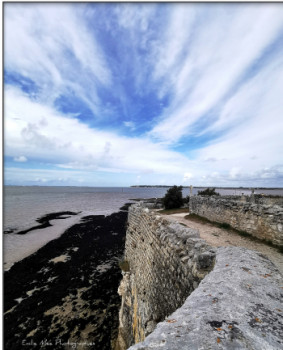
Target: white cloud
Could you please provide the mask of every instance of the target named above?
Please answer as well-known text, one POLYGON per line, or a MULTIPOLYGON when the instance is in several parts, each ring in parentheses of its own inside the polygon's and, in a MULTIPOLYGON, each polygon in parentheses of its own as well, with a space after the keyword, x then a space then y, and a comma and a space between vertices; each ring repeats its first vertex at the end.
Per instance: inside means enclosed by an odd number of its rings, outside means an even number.
POLYGON ((71 185, 80 184, 80 179, 84 178, 88 180, 91 185, 91 177, 94 178, 96 177, 91 172, 77 171, 72 171, 72 172, 60 169, 59 170, 49 169, 19 169, 15 167, 6 167, 5 170, 5 182, 11 184, 24 184, 41 183, 45 185, 54 183, 59 184, 66 185, 73 184, 71 185))
POLYGON ((127 127, 132 130, 135 130, 136 128, 135 123, 131 121, 124 121, 123 124, 127 127))
POLYGON ((128 30, 139 30, 145 34, 148 29, 150 18, 156 7, 156 4, 150 3, 152 4, 136 4, 122 3, 114 9, 117 15, 118 22, 120 26, 128 30))
POLYGON ((45 183, 49 181, 45 178, 37 178, 36 177, 35 182, 40 182, 45 183))
POLYGON ((193 178, 194 177, 193 174, 186 172, 188 173, 185 173, 183 178, 183 182, 185 182, 193 178))
POLYGON ((156 67, 158 77, 164 75, 164 85, 169 85, 172 98, 172 102, 160 118, 160 122, 154 127, 150 134, 155 137, 170 142, 176 142, 181 137, 191 132, 191 126, 220 101, 238 81, 249 67, 257 60, 278 35, 283 27, 283 10, 279 4, 247 4, 236 6, 232 4, 214 4, 194 6, 189 6, 182 4, 174 10, 178 13, 173 13, 171 25, 168 29, 168 33, 174 33, 173 29, 183 21, 179 19, 188 15, 188 24, 183 24, 183 31, 192 35, 179 35, 177 45, 175 36, 163 43, 162 55, 159 59, 155 57, 156 67), (197 25, 192 21, 195 17, 201 22, 197 25), (181 48, 189 48, 186 52, 182 52, 181 48))
MULTIPOLYGON (((45 179, 50 183, 60 178, 65 180, 61 183, 70 184, 79 183, 78 179, 85 179, 85 183, 94 184, 96 174, 102 173, 111 175, 120 178, 120 182, 124 184, 127 178, 131 178, 130 173, 134 176, 142 176, 144 183, 160 183, 162 175, 163 183, 176 184, 188 181, 194 185, 231 185, 231 181, 237 181, 236 185, 255 184, 263 183, 269 186, 273 186, 282 180, 282 167, 273 165, 282 163, 278 149, 282 149, 281 140, 278 136, 282 128, 278 122, 279 128, 264 127, 261 133, 255 132, 255 128, 250 128, 242 135, 238 134, 239 130, 235 130, 235 134, 198 152, 194 160, 190 160, 178 153, 169 150, 164 146, 152 142, 145 138, 133 138, 119 136, 113 133, 91 129, 77 120, 69 118, 60 114, 51 108, 32 101, 20 91, 11 87, 5 90, 5 147, 6 155, 14 158, 18 157, 19 148, 28 160, 40 159, 41 163, 56 166, 58 170, 19 171, 18 169, 7 169, 6 180, 23 179, 25 175, 27 180, 45 179), (255 153, 255 144, 258 144, 258 152, 255 153), (256 159, 249 160, 256 155, 256 159), (211 158, 215 161, 206 161, 211 158), (191 171, 184 172, 185 168, 191 171), (265 140, 265 130, 267 135, 265 140)), ((139 179, 132 177, 132 183, 139 179)), ((99 180, 103 185, 104 178, 99 180)), ((109 178, 107 183, 111 184, 109 178)))
POLYGON ((19 162, 26 162, 27 160, 28 159, 24 156, 20 156, 18 157, 14 157, 14 161, 19 162))
POLYGON ((91 129, 79 121, 60 114, 50 107, 42 105, 38 102, 32 101, 20 91, 11 87, 5 90, 5 145, 6 155, 16 157, 19 149, 30 159, 40 159, 44 162, 59 164, 62 168, 77 169, 88 169, 108 171, 155 173, 183 173, 183 166, 188 163, 187 159, 176 152, 171 151, 160 145, 156 144, 145 138, 132 138, 120 136, 113 133, 91 129), (48 123, 42 123, 45 119, 48 123))
POLYGON ((174 83, 174 78, 176 78, 178 64, 182 63, 182 55, 184 55, 188 49, 188 45, 187 44, 193 33, 192 28, 196 14, 195 6, 191 4, 186 4, 186 5, 175 3, 170 12, 169 22, 166 27, 164 38, 162 38, 162 43, 158 46, 154 52, 154 58, 156 61, 156 55, 159 58, 155 67, 154 74, 155 80, 164 76, 170 77, 170 83, 174 83))
POLYGON ((237 178, 240 173, 241 169, 241 167, 233 167, 230 171, 230 172, 229 174, 232 179, 233 179, 237 178))
POLYGON ((220 160, 217 164, 222 170, 234 168, 236 163, 241 165, 245 172, 250 172, 282 163, 282 158, 281 151, 283 148, 283 140, 281 136, 283 128, 282 109, 281 97, 283 93, 283 60, 279 57, 269 64, 245 84, 243 84, 236 94, 224 104, 222 111, 216 123, 210 125, 207 129, 211 131, 218 131, 230 127, 222 136, 212 144, 199 150, 195 155, 200 159, 216 158, 220 160))
POLYGON ((33 177, 34 181, 57 179, 68 184, 70 173, 77 182, 99 172, 116 174, 132 174, 134 182, 137 174, 142 174, 143 183, 152 179, 169 183, 173 181, 200 181, 199 184, 226 185, 231 181, 235 183, 261 181, 282 181, 282 123, 283 67, 282 52, 272 52, 269 46, 283 27, 283 10, 279 4, 169 4, 158 25, 159 32, 153 33, 152 21, 159 12, 156 4, 143 5, 125 4, 116 6, 117 19, 112 12, 107 25, 115 18, 115 23, 128 39, 119 52, 126 52, 122 61, 112 69, 96 39, 94 31, 89 31, 85 21, 84 4, 19 4, 5 4, 4 28, 5 32, 5 62, 7 71, 16 72, 35 81, 40 89, 35 95, 27 95, 13 87, 8 87, 5 92, 5 152, 16 161, 40 160, 44 163, 58 167, 58 173, 52 172, 49 177, 37 172, 33 177), (155 125, 146 137, 127 137, 89 127, 75 119, 76 115, 59 113, 52 105, 57 97, 71 94, 83 100, 98 117, 104 118, 109 105, 99 98, 98 84, 111 89, 115 86, 115 96, 119 98, 124 114, 122 124, 130 130, 139 130, 131 104, 134 97, 127 95, 127 87, 123 83, 128 69, 132 68, 130 86, 136 86, 135 96, 152 91, 161 98, 167 96, 168 100, 162 114, 147 122, 155 125), (169 150, 169 145, 177 143, 181 137, 187 137, 184 143, 190 147, 190 137, 207 136, 218 134, 218 139, 210 139, 206 146, 189 152, 191 159, 175 151, 169 150), (252 66, 269 47, 270 57, 258 72, 251 70, 252 66), (217 106, 217 113, 204 124, 206 113, 217 106), (168 14, 169 22, 161 23, 168 14), (123 77, 116 80, 117 71, 123 77), (196 122, 200 123, 197 129, 193 128, 196 122), (250 68, 250 75, 245 75, 250 68))
POLYGON ((97 94, 97 81, 104 85, 111 85, 111 72, 105 64, 105 58, 94 36, 85 25, 83 18, 83 5, 42 3, 23 4, 7 3, 4 7, 4 41, 5 69, 10 72, 14 71, 34 81, 40 88, 36 97, 45 103, 52 104, 60 95, 71 91, 86 102, 91 110, 98 115, 100 101, 97 94))

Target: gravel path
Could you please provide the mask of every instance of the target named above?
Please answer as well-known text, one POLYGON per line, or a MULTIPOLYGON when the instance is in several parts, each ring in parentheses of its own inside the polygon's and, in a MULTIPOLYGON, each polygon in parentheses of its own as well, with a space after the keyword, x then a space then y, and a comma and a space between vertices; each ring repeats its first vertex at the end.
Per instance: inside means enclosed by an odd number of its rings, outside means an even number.
POLYGON ((283 275, 283 255, 274 248, 259 242, 253 241, 247 237, 243 237, 232 231, 227 230, 219 228, 211 224, 207 223, 202 223, 187 219, 183 218, 189 213, 178 213, 180 214, 163 215, 168 219, 173 221, 177 221, 184 224, 188 227, 198 229, 200 234, 200 237, 206 241, 212 246, 216 247, 225 246, 237 246, 247 248, 252 250, 256 250, 265 255, 273 262, 283 275))

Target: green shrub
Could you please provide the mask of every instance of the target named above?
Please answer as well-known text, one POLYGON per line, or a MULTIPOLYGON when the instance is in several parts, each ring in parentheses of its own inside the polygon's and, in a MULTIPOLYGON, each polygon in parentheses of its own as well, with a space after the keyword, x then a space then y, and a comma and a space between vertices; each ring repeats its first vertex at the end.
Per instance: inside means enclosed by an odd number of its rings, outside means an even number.
POLYGON ((183 200, 183 204, 185 204, 189 205, 190 200, 190 196, 186 196, 183 200))
POLYGON ((163 199, 163 204, 166 209, 170 209, 179 208, 183 205, 182 188, 182 186, 174 186, 170 188, 169 188, 163 199))
POLYGON ((220 194, 214 190, 216 189, 214 188, 208 188, 202 191, 198 191, 198 195, 205 196, 211 196, 215 195, 219 196, 220 194))

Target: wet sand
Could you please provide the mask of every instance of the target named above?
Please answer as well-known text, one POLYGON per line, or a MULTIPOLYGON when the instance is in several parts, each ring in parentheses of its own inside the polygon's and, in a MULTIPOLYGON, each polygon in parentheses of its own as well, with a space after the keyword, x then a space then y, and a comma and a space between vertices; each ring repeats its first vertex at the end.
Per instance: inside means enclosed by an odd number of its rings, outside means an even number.
POLYGON ((58 238, 51 241, 30 256, 14 264, 4 275, 4 349, 70 349, 74 348, 79 349, 109 349, 117 334, 118 320, 118 313, 120 305, 120 298, 117 291, 122 275, 117 261, 123 256, 126 227, 127 211, 121 211, 108 216, 99 215, 86 217, 78 224, 71 227, 58 238))
MULTIPOLYGON (((40 228, 33 226, 24 230, 6 233, 3 240, 3 247, 4 269, 6 272, 15 263, 34 253, 50 241, 59 237, 69 228, 79 222, 82 217, 87 215, 82 215, 80 212, 72 215, 63 215, 60 213, 53 213, 51 219, 48 219, 48 225, 39 226, 40 228)), ((45 216, 38 220, 45 219, 45 216)))

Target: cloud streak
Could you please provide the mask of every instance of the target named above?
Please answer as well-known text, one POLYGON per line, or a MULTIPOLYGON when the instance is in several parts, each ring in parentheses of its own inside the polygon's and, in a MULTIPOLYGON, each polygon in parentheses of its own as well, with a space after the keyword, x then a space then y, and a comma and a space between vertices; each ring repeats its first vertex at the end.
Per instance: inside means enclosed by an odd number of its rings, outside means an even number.
POLYGON ((97 94, 97 82, 102 85, 111 85, 111 72, 107 67, 100 48, 96 41, 94 36, 90 34, 82 18, 83 5, 75 6, 71 4, 57 4, 55 9, 53 4, 45 4, 14 4, 5 6, 5 21, 4 28, 5 34, 4 57, 6 70, 15 71, 23 77, 30 79, 38 86, 36 98, 44 103, 53 104, 55 100, 64 94, 76 95, 80 97, 97 116, 99 100, 97 94))
POLYGON ((20 157, 16 157, 15 156, 14 161, 19 162, 26 162, 27 160, 28 159, 24 156, 18 156, 20 157))
POLYGON ((5 145, 7 155, 14 157, 18 154, 19 148, 31 158, 37 159, 59 165, 61 168, 102 170, 117 172, 147 172, 145 171, 172 173, 182 171, 183 164, 188 161, 184 156, 156 144, 145 138, 131 138, 117 135, 113 133, 89 128, 79 121, 60 114, 52 108, 44 106, 34 101, 30 101, 28 97, 14 88, 6 89, 5 100, 6 115, 5 124, 5 145))
MULTIPOLYGON (((60 173, 55 179, 66 179, 66 171, 74 179, 86 177, 91 184, 91 174, 109 174, 108 184, 123 174, 123 184, 142 179, 151 183, 175 182, 188 184, 193 181, 200 185, 259 184, 282 186, 282 163, 280 151, 283 147, 282 137, 283 49, 283 6, 279 4, 107 4, 100 3, 77 4, 6 3, 4 7, 5 143, 6 166, 10 169, 24 169, 26 176, 31 176, 30 168, 50 170, 50 174, 60 173)), ((52 180, 39 174, 32 179, 46 179, 46 183, 52 180)))
MULTIPOLYGON (((170 89, 173 96, 171 105, 160 117, 160 122, 152 129, 151 134, 161 139, 173 142, 184 136, 194 132, 194 124, 204 118, 209 111, 225 101, 225 97, 234 93, 246 73, 262 56, 269 47, 282 33, 283 27, 282 23, 283 15, 282 7, 275 6, 262 7, 254 4, 241 6, 226 4, 216 4, 189 6, 182 4, 177 7, 173 16, 171 24, 168 30, 166 45, 161 48, 160 59, 156 61, 157 76, 163 76, 166 84, 170 89), (182 31, 178 27, 183 25, 183 34, 177 39, 169 34, 182 31), (188 24, 182 24, 186 15, 188 15, 188 24), (167 73, 169 68, 171 72, 171 76, 167 73), (257 20, 251 21, 252 16, 257 20)), ((216 117, 212 124, 218 121, 216 117)))

